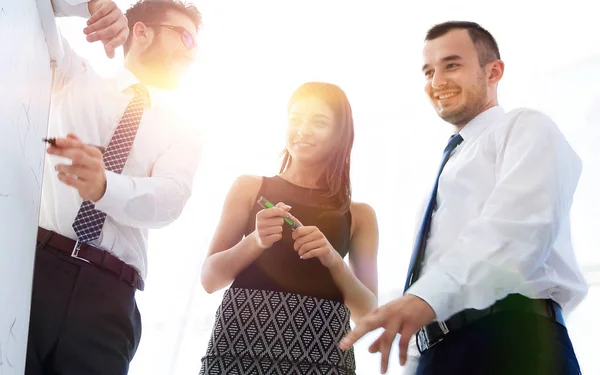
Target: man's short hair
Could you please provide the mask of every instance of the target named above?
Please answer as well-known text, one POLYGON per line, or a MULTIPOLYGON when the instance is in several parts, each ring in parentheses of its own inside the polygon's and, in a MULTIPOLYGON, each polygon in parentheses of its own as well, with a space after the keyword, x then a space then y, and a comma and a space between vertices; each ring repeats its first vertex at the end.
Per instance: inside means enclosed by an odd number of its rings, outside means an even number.
POLYGON ((427 32, 425 40, 430 41, 438 38, 453 30, 467 30, 470 37, 477 51, 480 66, 482 67, 491 62, 500 59, 500 52, 496 41, 492 35, 485 29, 475 22, 461 21, 448 21, 434 26, 427 32))
MULTIPOLYGON (((199 11, 193 4, 187 3, 177 0, 140 0, 127 10, 125 15, 128 20, 128 26, 131 31, 137 22, 141 22, 145 24, 152 24, 160 22, 164 19, 164 14, 169 11, 174 11, 179 12, 189 17, 194 22, 197 32, 202 23, 202 17, 199 11)), ((128 38, 124 46, 124 52, 126 56, 131 44, 132 38, 128 38)))

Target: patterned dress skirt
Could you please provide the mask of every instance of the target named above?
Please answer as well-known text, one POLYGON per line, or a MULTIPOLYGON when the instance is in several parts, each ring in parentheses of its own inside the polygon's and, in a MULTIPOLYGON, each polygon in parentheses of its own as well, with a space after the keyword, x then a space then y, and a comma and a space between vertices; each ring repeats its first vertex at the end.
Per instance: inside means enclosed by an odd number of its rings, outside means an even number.
POLYGON ((355 364, 353 348, 344 352, 339 349, 338 342, 350 329, 350 312, 344 304, 334 301, 288 293, 239 288, 230 288, 225 294, 222 302, 216 313, 215 323, 206 354, 202 359, 201 375, 244 375, 248 374, 265 375, 277 374, 312 375, 355 375, 355 364))

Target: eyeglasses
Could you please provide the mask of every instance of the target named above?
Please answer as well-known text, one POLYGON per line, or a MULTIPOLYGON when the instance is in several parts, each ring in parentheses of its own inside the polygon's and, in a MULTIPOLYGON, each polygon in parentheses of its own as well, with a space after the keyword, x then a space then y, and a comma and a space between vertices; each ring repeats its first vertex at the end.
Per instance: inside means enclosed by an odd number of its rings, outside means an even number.
POLYGON ((195 48, 197 44, 194 38, 190 32, 186 29, 184 27, 176 26, 161 24, 150 24, 145 26, 154 27, 161 27, 169 29, 175 31, 180 34, 181 40, 187 49, 191 49, 195 48))

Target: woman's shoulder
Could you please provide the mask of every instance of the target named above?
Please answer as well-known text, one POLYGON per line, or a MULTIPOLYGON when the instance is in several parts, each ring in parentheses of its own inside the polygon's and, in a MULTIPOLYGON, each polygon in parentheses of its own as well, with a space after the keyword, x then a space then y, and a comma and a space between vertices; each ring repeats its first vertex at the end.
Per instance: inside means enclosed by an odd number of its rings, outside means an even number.
POLYGON ((358 215, 358 216, 369 215, 374 216, 375 214, 375 210, 368 204, 363 202, 359 202, 353 201, 350 204, 350 209, 351 213, 353 216, 358 215))
POLYGON ((264 177, 262 176, 255 175, 251 175, 245 174, 247 175, 242 175, 238 176, 234 182, 234 185, 241 187, 245 187, 246 188, 260 186, 264 177))
POLYGON ((350 212, 352 220, 351 227, 351 235, 355 234, 357 229, 364 225, 368 225, 374 222, 376 226, 377 220, 375 210, 369 204, 362 202, 358 202, 352 201, 350 204, 350 212))
POLYGON ((246 200, 253 200, 256 195, 260 190, 262 184, 263 178, 262 176, 250 175, 242 175, 237 177, 231 186, 229 195, 233 197, 237 200, 241 199, 246 200))

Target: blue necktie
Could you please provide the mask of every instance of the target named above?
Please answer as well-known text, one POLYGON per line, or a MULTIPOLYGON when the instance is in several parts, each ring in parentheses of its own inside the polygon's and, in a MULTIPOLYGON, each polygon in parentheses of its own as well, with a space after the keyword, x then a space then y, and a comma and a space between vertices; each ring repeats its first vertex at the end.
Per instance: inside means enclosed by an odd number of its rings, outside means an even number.
POLYGON ((439 179, 444 167, 450 158, 452 151, 464 140, 459 134, 455 134, 450 139, 444 151, 443 157, 429 201, 423 218, 415 245, 412 253, 407 275, 404 291, 406 291, 419 277, 424 257, 427 240, 430 230, 433 213, 436 207, 436 201, 439 179))

